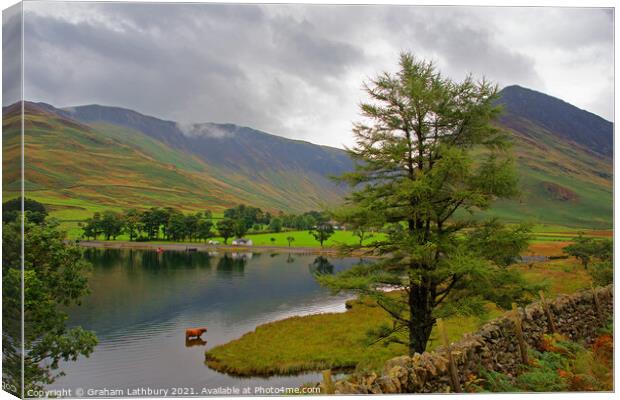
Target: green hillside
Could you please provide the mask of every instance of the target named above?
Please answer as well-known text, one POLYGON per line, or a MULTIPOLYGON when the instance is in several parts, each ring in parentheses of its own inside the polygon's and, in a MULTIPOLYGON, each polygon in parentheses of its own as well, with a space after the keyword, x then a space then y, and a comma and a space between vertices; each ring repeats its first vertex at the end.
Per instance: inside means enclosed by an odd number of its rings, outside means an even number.
MULTIPOLYGON (((26 196, 42 202, 50 208, 52 215, 64 220, 80 220, 104 209, 142 208, 171 205, 187 211, 210 209, 217 212, 236 204, 245 203, 257 205, 269 211, 300 211, 320 208, 324 204, 335 204, 342 194, 330 187, 323 187, 315 182, 328 182, 327 178, 283 170, 264 172, 260 175, 251 177, 228 168, 210 165, 197 157, 173 148, 140 132, 123 127, 107 124, 85 125, 27 102, 25 122, 26 137, 25 141, 26 165, 25 178, 26 196)), ((3 190, 5 200, 19 195, 18 173, 11 173, 9 165, 19 165, 19 127, 17 110, 4 110, 5 180, 3 190)))
MULTIPOLYGON (((209 209, 217 213, 236 204, 251 204, 272 212, 297 212, 336 206, 347 191, 334 183, 328 178, 351 168, 351 162, 342 150, 282 138, 231 124, 195 124, 189 135, 181 131, 176 123, 142 115, 130 110, 99 106, 85 106, 62 110, 40 103, 26 103, 25 178, 26 196, 42 202, 50 208, 51 214, 70 224, 105 209, 146 208, 156 206, 172 206, 188 211, 209 209)), ((543 94, 512 86, 505 100, 505 111, 497 123, 512 134, 522 196, 514 200, 497 202, 487 214, 497 216, 509 221, 530 221, 534 223, 579 228, 608 229, 612 227, 613 197, 612 187, 613 169, 611 158, 607 155, 611 131, 607 121, 543 94), (576 130, 591 125, 595 128, 579 134, 572 132, 566 121, 573 121, 576 130), (536 105, 549 107, 553 112, 533 111, 536 105)), ((3 193, 5 200, 19 195, 19 107, 4 108, 4 172, 3 193)))
POLYGON ((513 135, 513 148, 519 175, 521 192, 518 198, 511 200, 501 200, 495 203, 492 210, 488 214, 510 221, 530 221, 534 223, 553 224, 581 228, 610 229, 613 222, 613 191, 612 184, 613 168, 610 161, 562 141, 538 127, 529 126, 528 131, 509 129, 513 135), (522 132, 535 133, 539 140, 533 140, 522 132))
POLYGON ((491 214, 513 221, 527 220, 532 222, 585 228, 608 229, 613 226, 613 164, 610 158, 560 134, 550 131, 533 121, 516 114, 509 103, 498 123, 512 134, 515 155, 520 179, 521 195, 517 200, 501 201, 495 204, 491 214))

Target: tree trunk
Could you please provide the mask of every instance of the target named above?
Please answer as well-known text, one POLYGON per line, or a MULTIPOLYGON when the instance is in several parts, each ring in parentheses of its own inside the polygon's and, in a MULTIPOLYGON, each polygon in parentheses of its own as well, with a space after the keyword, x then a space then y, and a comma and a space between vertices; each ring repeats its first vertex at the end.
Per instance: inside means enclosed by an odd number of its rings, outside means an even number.
POLYGON ((409 355, 412 356, 416 353, 424 353, 427 343, 430 337, 433 325, 432 310, 428 288, 424 283, 424 278, 422 284, 411 286, 408 300, 410 313, 409 326, 409 355))

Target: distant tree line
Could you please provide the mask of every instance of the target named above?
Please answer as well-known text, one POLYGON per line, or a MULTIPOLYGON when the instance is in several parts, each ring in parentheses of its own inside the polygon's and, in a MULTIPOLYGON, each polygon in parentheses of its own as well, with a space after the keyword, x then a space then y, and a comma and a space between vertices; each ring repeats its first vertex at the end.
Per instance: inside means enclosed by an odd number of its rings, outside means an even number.
MULTIPOLYGON (((122 234, 128 235, 130 241, 170 240, 175 241, 204 241, 216 236, 222 237, 225 244, 231 237, 242 238, 248 233, 278 233, 284 230, 308 230, 322 244, 334 233, 334 227, 329 222, 328 214, 316 211, 307 212, 300 215, 291 214, 275 216, 256 207, 247 206, 242 204, 225 210, 223 217, 215 222, 211 210, 187 214, 172 207, 154 207, 144 211, 130 209, 124 212, 118 212, 109 210, 94 213, 92 217, 78 224, 83 231, 82 236, 87 239, 96 239, 102 237, 108 240, 114 240, 122 234)), ((289 244, 295 239, 290 237, 289 244)))
POLYGON ((325 222, 328 220, 328 216, 324 213, 317 211, 311 211, 300 214, 294 214, 282 215, 280 218, 281 222, 281 226, 293 230, 309 230, 314 228, 318 222, 325 222))
POLYGON ((96 239, 101 236, 108 240, 114 240, 122 234, 127 234, 130 241, 138 240, 142 241, 163 239, 164 240, 186 240, 195 241, 206 240, 214 235, 212 231, 213 225, 211 211, 198 212, 191 214, 185 214, 179 210, 171 207, 160 208, 154 207, 144 211, 139 211, 133 208, 121 213, 108 210, 101 212, 95 212, 93 216, 79 224, 83 231, 83 237, 89 239, 96 239))
MULTIPOLYGON (((149 240, 157 239, 161 230, 164 239, 171 240, 206 240, 213 235, 211 230, 213 225, 211 212, 207 211, 184 215, 181 211, 171 208, 159 209, 155 208, 144 212, 146 219, 146 232, 149 240)), ((138 221, 133 227, 138 234, 140 234, 140 225, 138 221)))

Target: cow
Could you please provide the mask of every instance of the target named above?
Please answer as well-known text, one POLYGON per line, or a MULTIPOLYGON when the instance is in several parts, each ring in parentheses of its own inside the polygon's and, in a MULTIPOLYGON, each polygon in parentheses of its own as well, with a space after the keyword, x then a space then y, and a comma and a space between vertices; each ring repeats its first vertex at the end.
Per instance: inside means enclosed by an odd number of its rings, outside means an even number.
POLYGON ((203 333, 207 331, 207 328, 195 328, 193 329, 186 329, 185 335, 186 339, 187 340, 193 337, 198 338, 200 338, 203 333))

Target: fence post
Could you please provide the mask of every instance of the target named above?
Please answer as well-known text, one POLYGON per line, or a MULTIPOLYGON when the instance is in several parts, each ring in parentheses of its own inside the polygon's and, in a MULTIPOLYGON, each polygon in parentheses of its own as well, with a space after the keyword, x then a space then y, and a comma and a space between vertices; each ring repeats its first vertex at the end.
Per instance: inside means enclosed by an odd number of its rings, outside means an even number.
POLYGON ((523 364, 528 365, 529 361, 527 350, 527 344, 525 341, 522 329, 522 325, 521 316, 517 307, 516 303, 512 303, 512 314, 513 320, 515 327, 515 331, 518 341, 521 358, 523 364))
POLYGON ((451 345, 448 339, 444 324, 442 318, 437 318, 437 324, 443 344, 447 348, 450 378, 452 389, 454 393, 460 393, 461 391, 460 381, 459 381, 457 368, 452 354, 452 350, 451 345))
POLYGON ((551 333, 555 334, 557 331, 551 311, 545 299, 545 297, 543 292, 542 289, 539 293, 542 303, 543 309, 549 322, 551 333))
POLYGON ((592 284, 590 285, 595 307, 597 315, 599 320, 603 320, 603 315, 599 300, 595 290, 592 284))
POLYGON ((335 393, 335 389, 333 381, 332 382, 331 370, 324 370, 322 371, 323 379, 323 385, 325 392, 325 394, 333 394, 335 393))

